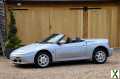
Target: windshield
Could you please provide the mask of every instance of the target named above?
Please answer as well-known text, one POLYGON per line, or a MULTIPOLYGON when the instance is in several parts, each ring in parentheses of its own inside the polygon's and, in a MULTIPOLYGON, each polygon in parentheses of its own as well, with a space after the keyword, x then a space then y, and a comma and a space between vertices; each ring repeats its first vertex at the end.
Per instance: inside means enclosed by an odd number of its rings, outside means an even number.
POLYGON ((53 34, 41 42, 48 43, 56 43, 60 41, 64 36, 63 34, 53 34))

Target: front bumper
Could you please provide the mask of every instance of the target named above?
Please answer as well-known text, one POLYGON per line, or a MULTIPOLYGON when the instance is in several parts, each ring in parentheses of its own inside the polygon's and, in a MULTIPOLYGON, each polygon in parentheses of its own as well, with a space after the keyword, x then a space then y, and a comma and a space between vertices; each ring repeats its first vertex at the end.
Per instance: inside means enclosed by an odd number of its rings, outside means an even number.
POLYGON ((109 48, 108 52, 109 50, 109 53, 108 57, 112 56, 113 48, 109 48))
POLYGON ((29 54, 24 55, 26 54, 19 55, 15 54, 17 55, 12 55, 10 56, 10 60, 15 64, 30 64, 34 63, 34 56, 30 54, 28 55, 29 54))

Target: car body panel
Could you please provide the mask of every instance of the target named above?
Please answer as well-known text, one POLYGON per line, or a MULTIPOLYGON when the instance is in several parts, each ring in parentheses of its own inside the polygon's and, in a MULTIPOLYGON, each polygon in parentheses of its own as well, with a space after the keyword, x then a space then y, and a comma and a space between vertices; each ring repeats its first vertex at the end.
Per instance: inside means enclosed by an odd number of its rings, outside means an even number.
MULTIPOLYGON (((17 49, 12 52, 10 56, 10 59, 13 60, 14 60, 15 57, 21 57, 22 59, 26 59, 24 60, 29 59, 27 60, 31 62, 28 63, 33 63, 34 62, 34 58, 37 53, 41 50, 49 50, 47 51, 51 52, 53 59, 54 61, 55 59, 55 54, 53 48, 52 49, 51 44, 44 44, 34 43, 29 45, 28 45, 17 49), (30 58, 30 56, 31 56, 31 57, 30 58), (22 57, 23 57, 24 58, 22 58, 22 57)), ((54 47, 53 43, 52 46, 54 47)), ((56 45, 55 44, 55 46, 56 46, 56 45)))
POLYGON ((85 51, 87 55, 87 50, 85 50, 86 48, 86 42, 79 42, 77 43, 71 43, 67 44, 59 45, 57 49, 56 47, 56 53, 57 51, 56 56, 56 61, 62 61, 66 60, 75 59, 73 58, 77 59, 85 57, 85 51), (69 51, 68 52, 68 50, 69 50, 69 51))

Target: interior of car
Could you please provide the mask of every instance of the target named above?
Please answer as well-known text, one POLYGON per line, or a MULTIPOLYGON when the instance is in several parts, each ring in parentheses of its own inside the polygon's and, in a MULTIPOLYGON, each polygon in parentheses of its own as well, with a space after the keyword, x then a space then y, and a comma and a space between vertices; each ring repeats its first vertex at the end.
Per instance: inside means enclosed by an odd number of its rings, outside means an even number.
POLYGON ((65 39, 60 41, 61 44, 64 44, 73 43, 85 41, 79 38, 80 37, 72 38, 68 37, 65 39))
POLYGON ((77 37, 73 39, 69 37, 67 37, 66 42, 67 43, 73 43, 78 42, 82 42, 84 40, 82 40, 78 37, 77 37))

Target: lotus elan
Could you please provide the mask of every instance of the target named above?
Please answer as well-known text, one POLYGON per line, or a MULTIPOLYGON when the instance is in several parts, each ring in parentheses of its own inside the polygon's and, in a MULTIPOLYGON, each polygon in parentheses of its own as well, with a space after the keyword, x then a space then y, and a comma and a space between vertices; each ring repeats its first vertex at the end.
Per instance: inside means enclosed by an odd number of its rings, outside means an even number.
POLYGON ((16 64, 26 64, 30 63, 34 64, 38 67, 45 68, 43 67, 47 67, 54 62, 63 61, 81 60, 89 59, 95 63, 102 64, 106 62, 108 57, 110 57, 112 55, 112 51, 113 49, 109 47, 109 41, 106 39, 81 39, 78 37, 77 37, 73 39, 69 37, 65 37, 65 35, 63 34, 53 34, 49 36, 49 37, 44 40, 40 42, 33 43, 19 48, 13 51, 10 55, 10 60, 11 60, 16 64))

